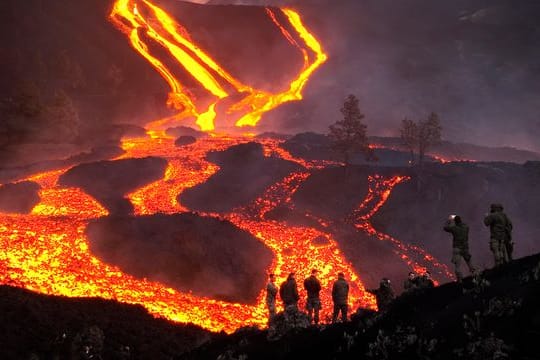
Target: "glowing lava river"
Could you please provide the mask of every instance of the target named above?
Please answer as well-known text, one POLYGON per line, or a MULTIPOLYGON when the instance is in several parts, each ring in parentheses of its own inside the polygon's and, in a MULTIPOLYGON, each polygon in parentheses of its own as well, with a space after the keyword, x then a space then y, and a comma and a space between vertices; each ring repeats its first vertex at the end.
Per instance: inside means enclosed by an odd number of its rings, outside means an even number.
MULTIPOLYGON (((266 326, 267 314, 264 302, 265 290, 261 290, 254 304, 233 303, 197 296, 168 287, 160 283, 134 277, 92 255, 84 230, 90 221, 109 214, 93 197, 78 189, 59 186, 57 179, 69 169, 59 169, 22 179, 36 182, 41 186, 40 201, 28 215, 0 214, 0 283, 24 288, 45 294, 79 297, 97 297, 144 306, 151 314, 178 322, 196 324, 210 330, 231 332, 243 326, 266 326)), ((310 163, 293 157, 281 148, 279 140, 218 136, 203 138, 191 145, 179 147, 162 130, 171 124, 171 118, 151 122, 147 127, 150 136, 136 139, 124 139, 122 145, 125 152, 120 158, 139 158, 157 156, 167 160, 168 166, 162 179, 139 189, 128 195, 137 215, 170 214, 191 211, 176 199, 184 190, 203 183, 220 169, 204 159, 207 153, 250 141, 258 141, 263 145, 266 155, 297 162, 305 170, 291 173, 270 187, 255 201, 228 213, 199 215, 219 217, 252 234, 274 253, 273 263, 266 271, 275 273, 279 284, 290 271, 296 271, 298 280, 307 277, 312 268, 319 268, 322 285, 323 319, 327 319, 331 308, 331 284, 338 272, 344 272, 351 285, 349 301, 352 310, 360 306, 376 308, 374 297, 365 291, 361 277, 346 259, 333 236, 330 221, 315 218, 320 227, 293 226, 285 222, 266 220, 264 214, 280 205, 292 207, 291 197, 312 172, 323 167, 336 165, 327 163, 310 163), (328 239, 322 244, 312 240, 322 237, 328 239)), ((237 125, 255 124, 262 114, 283 102, 301 98, 300 91, 310 75, 325 58, 318 43, 303 26, 297 13, 291 10, 283 10, 283 14, 310 50, 315 53, 315 60, 310 62, 308 53, 282 24, 274 12, 267 10, 271 19, 290 42, 305 55, 306 62, 298 77, 292 80, 289 89, 279 94, 263 93, 240 83, 195 46, 166 13, 148 1, 136 2, 121 0, 115 2, 111 16, 118 27, 128 36, 133 47, 150 62, 172 87, 168 104, 182 111, 175 121, 192 115, 203 130, 213 129, 212 104, 202 112, 161 61, 152 55, 139 35, 142 28, 147 32, 146 36, 166 47, 174 57, 188 68, 199 71, 196 77, 218 100, 228 95, 225 88, 245 93, 246 97, 228 110, 239 113, 237 125), (153 21, 146 20, 141 14, 143 10, 152 15, 153 21)), ((374 173, 370 178, 368 195, 351 217, 358 231, 391 243, 395 252, 410 268, 420 271, 429 268, 451 278, 447 268, 421 249, 405 244, 394 238, 376 231, 370 223, 370 218, 385 202, 394 187, 409 178, 401 176, 387 178, 374 173)), ((305 298, 305 294, 299 285, 301 298, 305 298)))
MULTIPOLYGON (((242 326, 251 325, 264 326, 267 320, 263 288, 255 305, 233 303, 198 297, 169 288, 161 284, 135 278, 113 266, 104 263, 90 253, 84 230, 89 220, 108 215, 103 207, 79 189, 63 188, 56 184, 59 176, 68 169, 39 174, 29 178, 41 185, 41 201, 29 215, 0 215, 0 244, 5 251, 0 262, 1 274, 0 283, 22 287, 42 293, 78 297, 99 297, 143 305, 153 314, 180 322, 191 322, 212 330, 232 331, 242 326)), ((309 175, 310 164, 302 163, 307 166, 306 172, 293 173, 271 187, 258 199, 244 208, 239 208, 230 213, 218 215, 254 235, 275 253, 274 261, 269 271, 276 273, 279 281, 283 281, 289 271, 297 271, 299 280, 307 276, 311 268, 321 269, 320 277, 323 285, 322 300, 324 304, 331 304, 330 285, 338 271, 344 272, 352 285, 350 300, 352 308, 360 306, 375 308, 374 299, 365 292, 361 280, 340 250, 331 233, 308 227, 294 227, 281 222, 264 220, 263 214, 288 200, 298 187, 309 175), (329 240, 323 245, 313 245, 312 240, 321 236, 329 240)), ((174 146, 174 139, 154 139, 149 137, 124 141, 125 158, 136 158, 151 155, 167 158, 169 166, 163 179, 138 190, 128 196, 136 208, 136 214, 176 213, 188 210, 176 201, 177 195, 185 189, 203 182, 218 170, 217 166, 203 160, 207 151, 223 149, 253 139, 222 137, 201 139, 192 145, 180 148, 174 146)), ((387 179, 375 175, 371 181, 383 188, 373 187, 359 209, 365 215, 358 215, 359 231, 376 232, 369 224, 369 218, 386 200, 393 186, 407 179, 403 177, 387 179)), ((415 250, 391 238, 396 244, 396 252, 415 269, 422 269, 421 265, 409 260, 415 250)), ((290 158, 284 150, 278 151, 278 140, 261 140, 268 155, 290 158)), ((424 256, 426 266, 447 270, 432 258, 424 256)), ((377 233, 381 240, 389 240, 386 235, 377 233)), ((329 306, 325 306, 325 312, 329 312, 329 306)))

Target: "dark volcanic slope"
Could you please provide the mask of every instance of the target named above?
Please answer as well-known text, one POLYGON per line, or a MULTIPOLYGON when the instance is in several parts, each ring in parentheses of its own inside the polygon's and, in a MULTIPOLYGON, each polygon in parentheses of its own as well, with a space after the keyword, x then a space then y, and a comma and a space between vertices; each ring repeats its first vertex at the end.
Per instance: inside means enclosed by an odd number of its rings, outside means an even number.
POLYGON ((133 208, 129 200, 125 199, 124 195, 154 181, 158 180, 162 178, 168 162, 164 159, 155 157, 148 157, 138 159, 127 159, 112 161, 103 161, 83 164, 73 167, 60 177, 59 184, 64 186, 79 187, 99 201, 102 205, 108 209, 111 214, 132 214, 133 208))
MULTIPOLYGON (((71 125, 76 137, 64 137, 58 132, 51 135, 53 143, 71 142, 78 145, 89 146, 120 139, 111 123, 132 122, 144 123, 151 117, 167 114, 164 104, 167 94, 167 85, 144 59, 136 54, 123 34, 110 23, 107 17, 113 0, 80 0, 75 2, 59 0, 30 0, 24 3, 16 0, 7 0, 0 3, 0 28, 2 35, 0 78, 0 99, 5 100, 16 95, 23 85, 36 89, 27 100, 46 108, 51 103, 53 95, 59 90, 63 90, 73 102, 78 118, 71 125)), ((40 116, 24 117, 4 122, 0 128, 21 136, 8 138, 8 144, 0 143, 0 149, 4 144, 13 147, 36 141, 36 136, 43 140, 43 132, 48 133, 64 120, 49 116, 45 110, 40 116)))
POLYGON ((204 183, 193 188, 188 189, 180 195, 180 202, 194 210, 221 212, 229 211, 238 206, 243 205, 253 200, 263 192, 266 188, 280 180, 288 174, 301 168, 297 164, 287 161, 272 157, 264 157, 262 145, 252 142, 231 147, 225 151, 208 153, 207 157, 209 161, 217 164, 222 168, 204 183))
POLYGON ((476 286, 469 277, 463 285, 452 283, 402 296, 395 300, 386 313, 378 314, 365 310, 353 314, 351 322, 319 328, 311 327, 286 333, 279 329, 273 332, 243 329, 230 336, 221 336, 177 358, 185 360, 222 359, 237 359, 242 358, 263 360, 326 359, 412 360, 425 359, 436 360, 539 359, 540 355, 537 343, 540 329, 540 312, 537 305, 540 300, 540 255, 535 255, 483 273, 476 286))
POLYGON ((87 231, 92 252, 105 261, 119 266, 124 271, 139 277, 162 282, 183 291, 191 291, 199 295, 246 303, 254 301, 265 281, 265 271, 272 261, 272 253, 254 237, 229 222, 188 213, 176 215, 156 215, 140 217, 108 217, 97 220, 88 226, 87 231))
MULTIPOLYGON (((327 135, 313 132, 306 132, 297 134, 282 143, 280 146, 290 152, 293 156, 311 160, 318 160, 343 161, 342 155, 332 150, 332 144, 330 139, 327 135)), ((377 148, 372 150, 376 160, 376 164, 382 166, 405 166, 409 164, 410 156, 407 150, 400 151, 394 149, 399 147, 401 142, 398 140, 397 146, 394 142, 386 148, 377 148)), ((358 152, 350 155, 349 163, 359 165, 373 163, 367 160, 366 153, 358 152)), ((368 138, 369 143, 380 144, 379 139, 368 138)), ((432 159, 428 154, 425 161, 431 161, 432 159)))
MULTIPOLYGON (((142 125, 158 118, 173 114, 165 106, 169 89, 165 81, 142 56, 132 49, 126 36, 114 27, 108 17, 113 0, 83 0, 67 2, 63 0, 28 0, 24 4, 17 0, 0 1, 0 30, 2 42, 0 49, 0 101, 4 105, 22 100, 23 105, 0 109, 0 161, 11 166, 20 166, 21 156, 13 156, 22 145, 45 141, 60 144, 68 143, 74 146, 60 155, 50 153, 51 158, 65 157, 99 144, 117 142, 120 137, 114 124, 125 123, 142 125), (61 117, 48 114, 58 90, 62 91, 73 106, 68 108, 74 116, 61 117), (34 114, 28 114, 24 107, 36 110, 34 114)), ((206 6, 173 0, 164 0, 154 2, 168 11, 189 34, 191 39, 233 77, 249 86, 266 91, 281 91, 288 88, 291 80, 301 71, 303 64, 302 52, 289 42, 268 15, 265 7, 206 6)), ((170 67, 183 86, 196 96, 197 105, 207 105, 215 100, 195 79, 164 50, 154 42, 149 41, 149 47, 157 57, 170 67)), ((245 94, 236 93, 232 87, 216 75, 218 81, 238 102, 245 94)), ((296 37, 281 12, 276 11, 276 17, 296 37)), ((216 107, 219 113, 233 100, 226 99, 216 107)))
POLYGON ((40 295, 21 289, 8 286, 0 286, 0 311, 2 318, 0 325, 0 357, 5 360, 38 359, 90 359, 89 355, 111 360, 142 359, 164 360, 180 354, 199 345, 212 336, 209 332, 192 325, 177 325, 162 319, 157 319, 152 316, 141 306, 122 304, 110 300, 70 298, 40 295), (91 349, 90 354, 85 354, 84 345, 89 345, 91 349))
POLYGON ((29 181, 25 181, 23 182, 0 185, 0 212, 13 213, 27 213, 31 211, 33 207, 39 203, 40 199, 38 192, 40 188, 39 184, 29 181))
MULTIPOLYGON (((469 160, 476 161, 499 161, 521 163, 540 160, 540 153, 508 147, 489 147, 463 143, 454 143, 444 140, 441 144, 431 147, 428 151, 427 161, 440 161, 433 158, 430 154, 451 161, 469 160)), ((295 156, 313 160, 327 160, 342 161, 339 154, 331 150, 331 140, 324 134, 309 132, 297 134, 285 141, 281 146, 295 156)), ((369 143, 385 147, 373 149, 377 160, 377 165, 394 166, 408 166, 410 159, 409 151, 404 147, 401 139, 397 137, 383 137, 373 136, 368 138, 369 143)), ((351 164, 366 164, 365 154, 357 153, 350 158, 351 164)))
POLYGON ((209 333, 197 327, 174 325, 167 321, 153 318, 140 306, 127 305, 99 299, 75 299, 41 295, 9 286, 0 286, 0 312, 3 316, 0 326, 0 352, 3 359, 11 360, 32 359, 83 359, 84 345, 90 345, 93 357, 111 360, 142 359, 162 360, 245 359, 275 360, 308 358, 313 359, 391 359, 399 360, 436 359, 443 360, 466 359, 476 360, 497 359, 538 359, 540 355, 537 343, 540 326, 540 314, 538 304, 540 300, 540 255, 535 255, 515 261, 496 269, 485 271, 475 285, 470 278, 465 279, 464 286, 454 283, 400 297, 391 306, 387 313, 376 315, 369 311, 357 312, 348 323, 302 329, 286 333, 278 331, 269 341, 269 331, 244 328, 231 335, 209 333))
POLYGON ((414 174, 411 181, 398 185, 386 203, 372 219, 375 227, 402 240, 419 245, 443 260, 449 260, 451 256, 451 236, 441 230, 449 214, 459 214, 470 227, 470 245, 474 262, 481 266, 490 266, 494 263, 489 248, 489 229, 484 226, 483 219, 491 203, 497 202, 503 204, 506 212, 514 223, 513 234, 516 256, 522 256, 540 251, 540 224, 537 218, 540 211, 540 190, 537 185, 540 181, 540 162, 530 162, 523 165, 496 163, 454 163, 443 165, 432 164, 426 167, 421 178, 420 189, 418 185, 418 176, 414 174))
POLYGON ((340 167, 329 167, 313 173, 298 189, 293 196, 293 200, 299 211, 306 211, 314 214, 322 218, 336 219, 343 220, 347 216, 366 198, 368 191, 368 177, 377 173, 391 175, 396 175, 400 173, 400 169, 382 169, 374 167, 362 166, 351 166, 347 169, 340 167))

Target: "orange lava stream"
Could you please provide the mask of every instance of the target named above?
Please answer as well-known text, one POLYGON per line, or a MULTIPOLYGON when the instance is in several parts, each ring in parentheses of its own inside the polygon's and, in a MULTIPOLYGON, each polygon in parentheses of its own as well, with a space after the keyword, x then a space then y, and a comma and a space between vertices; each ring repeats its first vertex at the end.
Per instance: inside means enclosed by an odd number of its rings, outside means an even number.
MULTIPOLYGON (((77 297, 101 297, 127 303, 141 304, 151 313, 177 322, 192 322, 210 330, 231 332, 245 325, 265 326, 267 317, 262 289, 254 304, 229 303, 180 292, 156 282, 135 278, 91 255, 84 230, 88 222, 107 213, 94 199, 78 189, 62 188, 56 182, 65 169, 41 174, 28 178, 41 184, 41 201, 29 215, 0 215, 0 245, 7 250, 0 259, 1 283, 24 287, 41 293, 77 297)), ((274 252, 275 258, 268 271, 275 272, 281 282, 290 271, 297 271, 299 282, 314 268, 319 269, 322 284, 323 320, 328 319, 331 311, 331 284, 338 272, 344 272, 351 283, 350 304, 352 309, 360 306, 370 308, 376 307, 373 297, 365 291, 363 284, 351 264, 347 262, 331 233, 310 227, 292 226, 282 222, 265 219, 265 214, 279 205, 290 205, 291 196, 310 174, 307 170, 289 175, 269 188, 262 196, 250 204, 226 214, 200 214, 220 217, 251 233, 274 252)), ((203 158, 211 150, 221 150, 233 145, 252 140, 252 138, 209 137, 187 146, 175 147, 172 139, 146 138, 125 140, 123 144, 126 152, 121 158, 135 158, 153 155, 163 157, 170 163, 164 178, 127 195, 135 207, 136 214, 176 213, 188 210, 176 201, 177 196, 185 189, 203 182, 220 169, 203 158)), ((393 178, 389 182, 378 176, 372 176, 370 180, 370 193, 357 214, 364 224, 369 224, 364 213, 370 216, 378 209, 390 194, 391 188, 406 178, 393 178)), ((308 168, 315 165, 294 158, 284 150, 279 151, 279 140, 261 139, 267 156, 278 156, 302 163, 308 168)), ((380 239, 398 241, 367 226, 361 230, 375 232, 380 239)), ((402 245, 395 251, 405 260, 411 248, 402 245)), ((426 254, 425 261, 436 267, 437 262, 426 254)), ((300 284, 301 307, 305 294, 300 284)))
POLYGON ((421 274, 428 270, 428 266, 432 268, 431 271, 442 279, 453 279, 454 275, 449 270, 447 266, 441 263, 423 249, 417 246, 410 244, 403 243, 389 235, 377 231, 371 224, 370 219, 386 201, 390 195, 393 188, 398 184, 404 181, 408 181, 410 178, 406 176, 396 176, 386 179, 379 175, 375 175, 368 178, 369 184, 368 195, 353 213, 352 218, 355 227, 381 240, 390 241, 395 247, 394 252, 416 272, 421 274))
MULTIPOLYGON (((210 330, 231 332, 243 326, 265 326, 267 319, 263 288, 253 304, 228 303, 181 292, 159 283, 133 277, 91 255, 84 231, 89 221, 109 214, 97 201, 79 189, 58 186, 58 179, 67 169, 41 173, 28 178, 41 186, 39 204, 27 215, 0 214, 0 245, 4 250, 0 256, 0 284, 10 284, 46 294, 76 297, 98 297, 142 305, 152 314, 175 321, 196 324, 210 330)), ((183 111, 175 117, 159 120, 148 125, 150 137, 123 140, 124 155, 118 158, 164 157, 169 163, 164 177, 127 195, 138 215, 189 211, 176 199, 184 190, 202 183, 219 170, 218 166, 205 160, 206 153, 253 140, 249 137, 207 137, 187 146, 175 147, 173 139, 164 136, 162 129, 172 120, 194 115, 202 129, 212 129, 215 113, 214 102, 202 113, 189 92, 183 88, 172 72, 149 49, 148 40, 165 48, 179 63, 186 67, 208 92, 218 99, 228 96, 224 82, 248 95, 229 110, 245 113, 237 122, 238 126, 255 125, 263 113, 286 101, 301 99, 301 92, 309 77, 327 58, 319 43, 303 25, 298 13, 284 8, 283 13, 304 43, 316 56, 311 64, 305 51, 305 67, 285 92, 274 94, 260 92, 238 82, 192 42, 186 31, 161 9, 149 1, 115 0, 110 16, 116 26, 128 36, 133 47, 153 65, 170 86, 169 105, 183 111)), ((311 227, 291 226, 283 222, 266 220, 264 215, 279 205, 290 205, 292 195, 310 174, 310 170, 335 164, 331 162, 313 162, 297 159, 279 147, 279 140, 260 139, 266 156, 276 156, 302 165, 305 170, 290 174, 266 190, 264 194, 250 204, 226 214, 200 214, 220 217, 249 232, 274 252, 274 261, 267 271, 276 273, 279 282, 291 271, 297 271, 301 296, 306 299, 300 282, 315 268, 319 269, 322 284, 323 320, 328 319, 331 305, 330 287, 338 272, 344 272, 351 283, 350 302, 352 309, 359 306, 375 308, 373 295, 366 293, 360 278, 339 248, 331 232, 311 227)), ((396 253, 403 258, 412 251, 421 252, 386 235, 377 233, 367 221, 388 198, 393 187, 406 178, 399 177, 388 180, 374 175, 370 180, 370 193, 355 214, 360 229, 396 243, 396 253)), ((273 15, 272 19, 288 39, 294 39, 273 15)), ((438 263, 424 252, 426 262, 436 267, 438 263)), ((322 226, 325 220, 317 219, 322 226)))
POLYGON ((299 283, 300 299, 299 306, 304 307, 307 295, 301 285, 301 281, 310 275, 312 269, 318 269, 322 287, 321 300, 323 307, 320 318, 330 321, 332 311, 331 288, 338 272, 343 272, 350 281, 351 286, 349 300, 349 304, 353 310, 359 307, 375 309, 376 305, 374 297, 366 292, 361 280, 350 263, 346 262, 345 258, 332 235, 310 227, 291 226, 283 222, 263 219, 266 213, 281 204, 289 203, 292 195, 310 174, 306 172, 299 172, 291 174, 281 181, 270 187, 265 194, 244 208, 236 209, 225 217, 231 222, 253 234, 275 252, 276 258, 275 262, 269 271, 275 273, 279 283, 285 280, 289 272, 296 272, 299 283))
POLYGON ((153 130, 174 126, 177 121, 190 117, 196 118, 196 123, 203 131, 212 131, 215 127, 214 121, 217 115, 215 109, 216 101, 232 95, 224 85, 228 84, 237 93, 245 94, 244 98, 229 106, 226 114, 237 114, 236 126, 255 126, 260 120, 263 114, 286 102, 303 99, 301 92, 312 73, 328 58, 320 44, 303 24, 298 13, 290 9, 282 9, 283 13, 307 47, 303 48, 279 22, 273 12, 267 8, 268 15, 287 39, 303 53, 304 65, 297 77, 291 81, 288 88, 275 94, 253 88, 242 83, 230 74, 197 45, 191 40, 187 31, 172 18, 166 11, 147 0, 116 0, 109 16, 114 25, 128 37, 133 48, 137 51, 153 66, 169 85, 170 89, 167 105, 181 112, 177 115, 150 123, 146 128, 153 130), (163 47, 176 62, 188 71, 191 75, 209 94, 217 99, 203 111, 192 94, 183 87, 172 71, 157 56, 151 53, 148 40, 163 47), (307 49, 311 50, 315 55, 314 61, 310 61, 307 49))
MULTIPOLYGON (((351 292, 350 301, 353 309, 359 306, 374 308, 375 302, 371 294, 366 293, 362 284, 351 265, 345 262, 342 254, 332 236, 312 228, 302 227, 292 227, 284 223, 264 220, 264 214, 284 201, 287 202, 298 187, 309 175, 309 173, 293 173, 267 190, 265 194, 251 204, 227 214, 202 214, 226 219, 255 236, 273 251, 276 257, 268 272, 274 272, 279 280, 285 278, 289 272, 296 271, 299 279, 308 276, 313 267, 321 270, 321 282, 325 286, 320 298, 326 304, 323 313, 328 319, 331 315, 331 283, 338 272, 344 272, 351 281, 351 292), (315 245, 312 240, 322 237, 328 239, 323 245, 315 245)), ((147 139, 130 140, 124 147, 128 152, 124 157, 135 157, 153 155, 165 156, 169 162, 169 170, 164 178, 127 196, 136 207, 136 214, 173 213, 188 210, 176 203, 177 195, 187 188, 203 182, 220 168, 203 160, 205 154, 211 150, 217 150, 251 140, 251 138, 229 138, 217 137, 202 139, 190 146, 175 148, 171 140, 163 140, 158 144, 147 139), (167 152, 161 147, 170 141, 170 147, 167 152), (133 146, 133 141, 139 141, 138 146, 133 146), (129 148, 138 149, 130 152, 129 148)), ((255 307, 244 305, 243 310, 249 313, 265 314, 264 291, 261 291, 255 307)), ((271 139, 261 139, 267 154, 276 154, 279 142, 271 139)), ((307 162, 295 159, 283 150, 280 154, 287 155, 288 160, 295 160, 309 166, 307 162)), ((201 299, 199 307, 210 314, 212 310, 205 308, 205 300, 201 299)), ((236 309, 234 318, 245 318, 236 309)), ((264 325, 266 317, 257 319, 259 325, 264 325)))

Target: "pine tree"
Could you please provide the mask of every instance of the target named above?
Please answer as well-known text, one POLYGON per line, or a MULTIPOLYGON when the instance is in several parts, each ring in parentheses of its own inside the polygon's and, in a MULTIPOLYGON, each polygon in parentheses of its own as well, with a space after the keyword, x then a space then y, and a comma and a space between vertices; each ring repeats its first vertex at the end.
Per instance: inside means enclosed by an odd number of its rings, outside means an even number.
POLYGON ((371 153, 368 145, 366 133, 367 127, 362 121, 365 116, 360 111, 357 98, 353 95, 349 95, 346 99, 342 108, 343 120, 340 120, 329 126, 329 136, 332 142, 332 149, 342 155, 346 166, 350 165, 350 157, 353 152, 358 151, 364 151, 368 157, 371 153))

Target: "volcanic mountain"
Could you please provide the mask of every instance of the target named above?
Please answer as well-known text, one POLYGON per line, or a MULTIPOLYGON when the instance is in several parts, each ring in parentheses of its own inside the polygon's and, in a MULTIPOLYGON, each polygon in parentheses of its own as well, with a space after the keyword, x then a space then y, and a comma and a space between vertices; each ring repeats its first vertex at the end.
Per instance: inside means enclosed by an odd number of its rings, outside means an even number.
MULTIPOLYGON (((303 87, 325 72, 317 70, 327 59, 318 37, 319 25, 314 32, 293 9, 220 6, 210 7, 170 1, 163 2, 120 0, 102 13, 109 3, 37 2, 33 13, 14 1, 3 3, 6 24, 14 25, 16 44, 7 68, 22 68, 7 75, 10 85, 21 80, 21 92, 6 96, 6 147, 13 150, 20 143, 63 147, 66 154, 96 144, 100 146, 90 154, 68 157, 42 155, 48 162, 25 166, 24 171, 8 170, 6 176, 12 183, 1 186, 6 205, 23 198, 21 207, 3 206, 0 216, 0 246, 7 251, 0 261, 0 283, 58 296, 95 297, 144 306, 152 315, 181 323, 192 323, 213 331, 232 332, 245 326, 264 327, 267 323, 264 286, 266 273, 275 273, 280 283, 293 271, 301 280, 313 269, 320 269, 322 303, 331 304, 331 282, 341 272, 350 282, 350 307, 376 310, 375 298, 367 290, 385 276, 399 284, 408 271, 431 272, 438 284, 454 279, 450 266, 450 239, 440 230, 449 213, 460 213, 471 226, 473 260, 481 267, 489 266, 487 231, 480 220, 491 202, 502 202, 515 224, 516 255, 526 255, 539 251, 537 240, 540 230, 531 214, 538 213, 538 164, 533 161, 522 164, 465 162, 433 156, 430 162, 414 168, 403 164, 404 152, 391 148, 384 163, 343 165, 335 153, 330 156, 323 135, 296 136, 286 141, 281 137, 225 134, 217 132, 205 137, 189 131, 190 141, 180 141, 186 123, 209 130, 256 123, 278 105, 302 98, 303 87), (60 68, 50 72, 38 54, 20 45, 31 40, 51 58, 58 56, 60 68), (160 104, 167 103, 174 111, 154 111, 150 94, 158 88, 160 104), (140 125, 145 117, 145 128, 115 124, 117 116, 140 125), (48 18, 57 19, 43 33, 39 31, 48 18), (117 106, 116 99, 131 95, 135 97, 117 106), (48 39, 72 27, 62 36, 49 44, 48 39), (80 43, 88 40, 88 46, 77 53, 80 43), (84 74, 99 74, 84 81, 84 74), (131 73, 122 72, 124 61, 131 73)), ((326 322, 332 309, 324 307, 322 317, 326 322)), ((305 291, 300 288, 300 306, 304 307, 305 291)), ((533 154, 520 152, 521 160, 533 154)), ((323 71, 334 71, 336 62, 323 71)))

